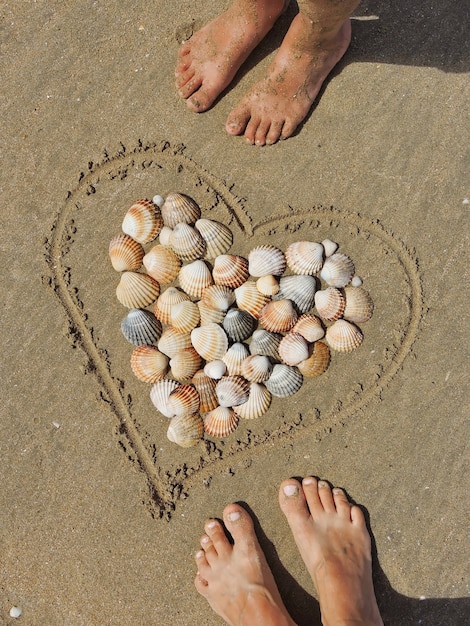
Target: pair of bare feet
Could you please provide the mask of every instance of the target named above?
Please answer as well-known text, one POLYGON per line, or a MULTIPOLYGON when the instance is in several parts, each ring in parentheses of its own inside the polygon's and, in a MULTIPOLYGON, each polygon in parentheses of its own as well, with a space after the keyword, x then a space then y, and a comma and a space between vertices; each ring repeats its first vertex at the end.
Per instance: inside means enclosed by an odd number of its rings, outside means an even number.
MULTIPOLYGON (((371 564, 371 541, 361 509, 350 504, 342 489, 331 490, 327 482, 308 477, 301 484, 294 479, 288 479, 281 484, 279 495, 280 506, 287 519, 298 548, 317 591, 324 626, 344 626, 348 625, 383 626, 373 588, 371 564)), ((255 534, 252 519, 242 506, 231 504, 225 508, 223 516, 225 526, 232 537, 233 545, 228 539, 221 523, 216 519, 207 520, 201 542, 202 549, 195 555, 198 571, 195 581, 196 588, 207 600, 214 611, 231 626, 295 626, 281 599, 278 589, 255 534)))
MULTIPOLYGON (((344 54, 350 43, 351 29, 349 17, 360 0, 298 0, 299 9, 264 79, 254 86, 228 116, 225 128, 230 135, 243 135, 248 143, 263 146, 291 136, 308 113, 326 78, 344 54)), ((176 83, 180 96, 187 101, 188 107, 196 112, 203 112, 210 108, 216 99, 231 82, 241 65, 270 30, 280 15, 286 10, 289 0, 235 0, 228 9, 196 33, 181 46, 176 71, 176 83)))

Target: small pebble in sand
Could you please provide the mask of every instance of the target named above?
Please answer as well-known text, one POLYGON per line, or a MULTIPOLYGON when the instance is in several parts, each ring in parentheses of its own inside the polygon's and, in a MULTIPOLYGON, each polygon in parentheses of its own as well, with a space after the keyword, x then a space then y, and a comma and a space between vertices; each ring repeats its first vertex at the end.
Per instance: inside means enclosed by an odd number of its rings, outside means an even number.
POLYGON ((362 285, 363 283, 362 279, 359 276, 355 275, 351 280, 351 285, 354 287, 358 287, 362 285))
POLYGON ((12 606, 9 613, 11 618, 18 618, 20 617, 22 613, 22 609, 21 608, 17 606, 12 606))
POLYGON ((164 202, 164 198, 160 195, 158 195, 158 194, 154 196, 152 202, 161 208, 164 202))

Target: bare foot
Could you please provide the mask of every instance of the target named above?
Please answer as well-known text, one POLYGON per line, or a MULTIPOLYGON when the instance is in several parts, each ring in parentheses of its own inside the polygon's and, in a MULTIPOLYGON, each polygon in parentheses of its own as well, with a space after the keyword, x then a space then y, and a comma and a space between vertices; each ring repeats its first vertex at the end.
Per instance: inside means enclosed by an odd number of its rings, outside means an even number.
POLYGON ((267 76, 253 87, 229 115, 226 124, 226 131, 234 136, 244 133, 247 142, 261 146, 274 143, 279 139, 285 139, 291 136, 308 113, 324 82, 328 75, 345 53, 351 40, 351 27, 349 19, 341 23, 339 27, 325 34, 318 24, 299 12, 295 17, 268 71, 267 76))
POLYGON ((208 109, 217 97, 229 84, 242 64, 271 28, 287 4, 289 0, 235 0, 229 9, 201 29, 180 47, 176 73, 176 83, 180 96, 187 100, 188 107, 196 112, 202 112, 208 109))
POLYGON ((318 593, 323 626, 359 625, 366 626, 383 626, 374 594, 371 565, 371 542, 362 511, 359 507, 350 505, 342 489, 331 490, 328 483, 310 477, 304 479, 302 486, 294 479, 287 480, 282 483, 279 495, 280 506, 286 517, 301 555, 311 576, 318 593))
POLYGON ((243 508, 235 504, 230 504, 224 510, 224 523, 234 541, 233 546, 229 541, 220 522, 216 520, 209 520, 205 526, 206 534, 201 537, 202 550, 195 555, 198 568, 195 584, 197 591, 206 598, 213 610, 231 626, 295 626, 283 604, 273 577, 254 532, 252 519, 243 508))

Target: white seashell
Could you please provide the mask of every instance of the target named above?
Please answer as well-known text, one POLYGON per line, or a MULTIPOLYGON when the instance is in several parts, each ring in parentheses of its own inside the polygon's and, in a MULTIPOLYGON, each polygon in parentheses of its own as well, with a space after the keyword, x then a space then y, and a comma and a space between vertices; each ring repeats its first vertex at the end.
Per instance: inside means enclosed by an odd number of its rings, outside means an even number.
POLYGON ((260 313, 260 322, 267 331, 280 333, 289 331, 293 327, 299 317, 296 312, 292 301, 287 299, 282 299, 280 300, 272 301, 264 306, 260 313))
POLYGON ((267 275, 281 276, 284 272, 286 268, 286 259, 284 253, 276 247, 271 245, 260 245, 251 250, 248 256, 248 267, 250 276, 261 277, 267 275))
POLYGON ((210 269, 204 261, 199 259, 182 267, 178 276, 179 283, 184 292, 195 298, 200 298, 205 288, 214 284, 210 269))
POLYGON ((247 401, 249 393, 249 382, 241 376, 233 375, 223 377, 217 382, 216 391, 220 406, 227 407, 234 407, 247 401))
POLYGON ((321 320, 313 314, 307 313, 300 316, 293 328, 292 331, 301 335, 309 342, 314 342, 324 337, 325 331, 321 320))
POLYGON ((200 402, 199 409, 200 413, 205 413, 216 408, 218 405, 218 399, 216 393, 216 381, 205 374, 204 370, 199 370, 194 376, 191 381, 198 393, 200 402))
POLYGON ((360 323, 367 322, 372 317, 374 305, 369 293, 361 287, 345 287, 344 291, 346 304, 343 314, 344 319, 356 323, 360 323))
POLYGON ((200 401, 198 392, 192 385, 182 384, 173 390, 169 395, 167 403, 168 409, 177 416, 188 415, 195 413, 199 411, 200 401))
POLYGON ((328 344, 331 349, 341 352, 350 352, 359 346, 363 340, 363 336, 361 330, 356 326, 354 324, 343 319, 339 319, 327 328, 325 337, 328 344))
POLYGON ((235 302, 235 295, 233 290, 226 286, 220 285, 211 285, 203 290, 201 298, 202 303, 211 308, 221 311, 227 311, 231 305, 235 302))
POLYGON ((262 384, 251 381, 249 389, 249 396, 246 402, 237 406, 233 407, 234 412, 240 417, 244 419, 255 419, 266 413, 270 406, 272 397, 270 391, 262 384))
POLYGON ((329 365, 330 359, 330 351, 327 345, 321 341, 317 341, 310 346, 310 353, 308 358, 297 365, 298 368, 304 377, 315 377, 325 372, 329 365))
POLYGON ((275 360, 280 360, 278 350, 279 344, 282 338, 282 335, 278 333, 273 333, 263 329, 254 331, 249 347, 251 354, 256 354, 268 356, 275 360))
POLYGON ((347 285, 353 276, 355 271, 354 265, 350 258, 341 253, 335 253, 326 259, 320 274, 321 278, 329 285, 333 287, 341 288, 347 285))
POLYGON ((315 293, 317 289, 317 279, 309 275, 291 275, 287 276, 283 276, 280 280, 278 293, 274 299, 288 299, 293 302, 298 313, 302 314, 307 312, 314 307, 314 303, 315 293))
POLYGON ((204 430, 209 436, 216 437, 226 437, 234 431, 238 425, 239 419, 238 415, 231 408, 219 406, 206 414, 204 417, 204 430))
POLYGON ((329 287, 326 289, 317 291, 315 295, 315 305, 318 313, 323 320, 332 321, 339 319, 343 314, 345 306, 345 299, 340 290, 334 287, 329 287))
POLYGON ((247 281, 234 290, 237 306, 238 308, 249 312, 254 317, 258 319, 262 308, 270 301, 269 297, 259 292, 254 281, 247 281))
POLYGON ((292 272, 296 274, 309 275, 314 275, 322 268, 324 255, 324 249, 321 243, 306 241, 299 241, 289 245, 286 251, 286 257, 287 263, 292 272))
POLYGON ((154 383, 163 378, 168 370, 168 357, 157 349, 157 347, 149 345, 139 345, 133 351, 131 357, 131 367, 136 377, 143 382, 154 383))
POLYGON ((177 276, 181 266, 181 261, 173 251, 168 247, 157 243, 143 258, 143 263, 149 275, 151 276, 161 284, 168 284, 174 281, 177 276))
POLYGON ((191 337, 192 343, 197 352, 207 361, 222 359, 228 348, 228 339, 224 330, 218 325, 214 323, 210 323, 200 327, 195 328, 191 333, 191 337))
POLYGON ((164 225, 160 232, 159 237, 159 243, 163 246, 171 248, 171 238, 172 232, 173 232, 171 228, 164 225))
POLYGON ((231 341, 237 342, 241 342, 249 338, 252 334, 258 323, 256 319, 248 312, 236 308, 232 308, 228 310, 222 323, 223 327, 231 341))
POLYGON ((204 432, 204 424, 202 418, 197 412, 191 415, 174 416, 171 420, 167 432, 167 437, 171 442, 175 443, 181 447, 186 448, 194 446, 202 440, 204 432))
POLYGON ((180 259, 184 261, 190 261, 200 259, 204 256, 206 248, 205 242, 199 232, 193 227, 185 223, 177 223, 173 229, 170 238, 170 246, 180 259))
POLYGON ((109 245, 109 258, 114 269, 119 272, 126 271, 133 271, 137 270, 141 267, 144 256, 144 250, 141 244, 128 235, 124 234, 120 234, 112 238, 109 245))
POLYGON ((171 418, 176 414, 168 407, 168 400, 170 393, 181 384, 177 381, 168 379, 164 379, 155 383, 150 390, 150 398, 155 407, 166 417, 171 418))
POLYGON ((201 210, 198 204, 191 198, 184 194, 175 192, 167 195, 161 208, 161 212, 164 224, 172 229, 179 223, 194 224, 201 217, 201 210))
POLYGON ((187 348, 178 351, 170 360, 169 365, 171 369, 171 373, 174 378, 180 381, 186 381, 191 379, 197 371, 201 368, 202 364, 201 357, 193 347, 187 348))
POLYGON ((338 244, 334 242, 330 239, 326 239, 321 242, 324 248, 325 257, 327 258, 336 252, 338 248, 338 244))
POLYGON ((249 355, 249 351, 246 345, 242 343, 236 342, 230 347, 222 358, 227 367, 227 371, 229 375, 239 375, 241 372, 242 363, 249 355))
POLYGON ((192 347, 190 333, 181 333, 169 325, 162 334, 158 342, 157 346, 160 351, 171 358, 178 352, 183 349, 192 347))
POLYGON ((200 322, 201 326, 211 323, 222 324, 224 319, 226 315, 225 311, 218 310, 208 306, 199 300, 197 303, 200 313, 200 322))
POLYGON ((248 261, 242 256, 225 254, 217 256, 214 261, 213 270, 212 274, 215 284, 224 285, 232 289, 237 288, 247 280, 249 276, 248 267, 248 261))
POLYGON ((137 346, 142 345, 155 345, 160 339, 162 332, 162 326, 159 320, 151 312, 144 309, 131 309, 126 317, 122 320, 121 327, 122 335, 131 343, 137 346))
POLYGON ((280 358, 285 364, 293 366, 308 358, 309 354, 309 349, 307 341, 300 334, 294 333, 287 333, 280 342, 278 350, 280 358))
POLYGON ((116 295, 120 303, 124 306, 130 308, 143 308, 154 302, 158 297, 160 293, 160 285, 156 280, 146 274, 135 272, 126 271, 121 274, 119 283, 116 289, 116 295))
POLYGON ((135 202, 127 212, 122 223, 122 229, 124 233, 128 235, 141 244, 145 244, 154 240, 158 235, 163 225, 161 214, 159 207, 149 200, 143 199, 135 202))
POLYGON ((184 333, 189 333, 199 324, 200 318, 200 313, 197 304, 191 301, 183 301, 172 306, 170 313, 170 324, 178 331, 184 333))
POLYGON ((184 301, 190 300, 189 296, 177 288, 175 287, 168 287, 158 298, 154 310, 155 316, 164 324, 170 324, 171 314, 172 307, 181 302, 184 301))
POLYGON ((242 362, 240 374, 249 381, 258 383, 266 381, 272 373, 273 366, 269 358, 264 355, 254 354, 249 356, 242 362))
POLYGON ((209 377, 215 380, 219 380, 226 374, 227 368, 226 363, 221 359, 217 359, 212 361, 207 362, 204 368, 204 373, 209 377))
POLYGON ((259 292, 264 295, 269 296, 276 295, 279 291, 279 281, 277 277, 273 275, 266 275, 260 277, 256 282, 256 286, 259 292))
POLYGON ((225 225, 217 221, 208 219, 200 219, 196 222, 195 226, 202 236, 206 245, 206 251, 205 258, 210 259, 214 259, 219 255, 224 254, 229 250, 233 242, 233 236, 231 230, 225 225))
POLYGON ((362 286, 363 282, 362 278, 356 275, 354 275, 351 280, 351 285, 354 287, 358 287, 362 286))
POLYGON ((297 392, 303 384, 303 377, 298 368, 294 366, 290 366, 285 364, 276 364, 270 377, 265 384, 272 395, 281 398, 287 397, 297 392))
POLYGON ((161 209, 164 203, 164 199, 161 195, 157 194, 152 198, 152 202, 156 205, 161 209))

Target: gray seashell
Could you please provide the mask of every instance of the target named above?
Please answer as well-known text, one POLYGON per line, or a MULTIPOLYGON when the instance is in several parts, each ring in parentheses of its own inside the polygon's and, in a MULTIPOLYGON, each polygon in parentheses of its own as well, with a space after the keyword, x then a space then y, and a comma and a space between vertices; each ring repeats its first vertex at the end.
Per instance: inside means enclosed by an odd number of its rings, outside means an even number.
POLYGON ((273 333, 260 328, 253 333, 249 348, 251 354, 265 355, 279 361, 280 359, 278 351, 278 347, 283 335, 277 333, 273 333))
POLYGON ((258 246, 251 250, 248 256, 248 267, 250 275, 256 277, 261 277, 267 275, 281 276, 284 272, 287 264, 284 253, 278 248, 272 245, 267 244, 258 246))
POLYGON ((324 264, 320 273, 321 278, 330 286, 338 288, 345 287, 350 281, 354 275, 355 271, 354 265, 351 259, 342 253, 335 253, 326 259, 324 264))
POLYGON ((284 398, 294 394, 301 388, 303 381, 303 376, 297 367, 284 364, 276 364, 270 377, 265 384, 272 395, 280 398, 284 398))
POLYGON ((156 345, 160 338, 162 333, 162 326, 159 320, 151 312, 144 309, 131 309, 126 317, 121 321, 121 330, 126 340, 135 345, 156 345))
POLYGON ((317 279, 313 276, 309 275, 291 275, 280 278, 279 291, 273 298, 274 300, 283 299, 290 299, 294 304, 298 313, 301 314, 306 313, 312 309, 314 305, 314 301, 315 293, 318 287, 317 279))
POLYGON ((235 342, 241 342, 249 338, 255 329, 258 323, 257 321, 249 312, 235 308, 233 308, 228 310, 222 324, 225 331, 230 339, 235 342))

